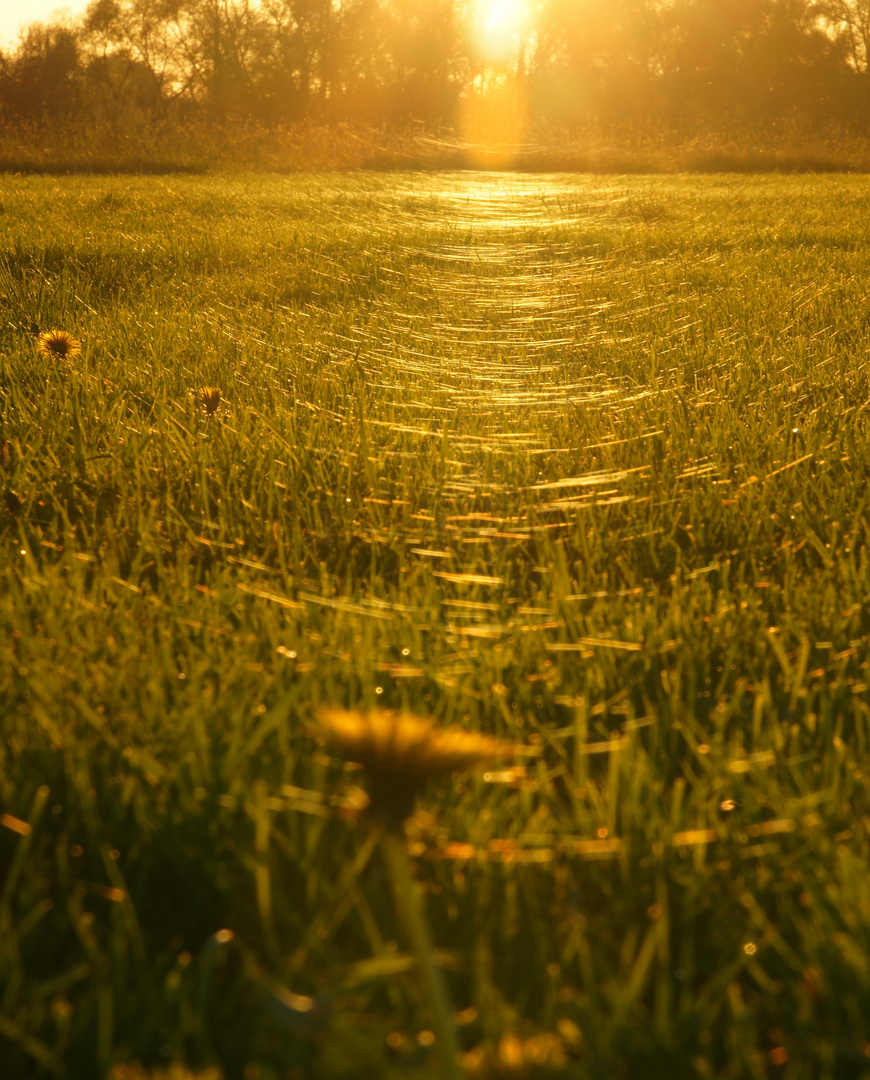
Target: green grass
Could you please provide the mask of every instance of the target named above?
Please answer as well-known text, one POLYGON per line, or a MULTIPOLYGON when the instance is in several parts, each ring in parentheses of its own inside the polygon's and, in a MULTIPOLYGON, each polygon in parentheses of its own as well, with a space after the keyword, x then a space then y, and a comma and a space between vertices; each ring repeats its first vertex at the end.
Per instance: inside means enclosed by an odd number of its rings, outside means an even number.
POLYGON ((476 174, 303 177, 6 179, 0 197, 0 435, 7 504, 0 522, 0 1072, 9 1077, 105 1078, 117 1065, 219 1067, 226 1079, 435 1077, 436 1060, 416 1038, 431 1023, 380 860, 346 806, 362 779, 317 744, 312 722, 319 704, 398 707, 538 747, 525 766, 436 786, 423 797, 410 842, 474 1075, 664 1078, 851 1078, 869 1074, 870 910, 868 462, 870 458, 870 188, 851 177, 585 177, 476 174), (70 368, 36 356, 30 324, 79 336, 84 352, 70 368), (195 394, 219 385, 225 400, 210 418, 195 394))

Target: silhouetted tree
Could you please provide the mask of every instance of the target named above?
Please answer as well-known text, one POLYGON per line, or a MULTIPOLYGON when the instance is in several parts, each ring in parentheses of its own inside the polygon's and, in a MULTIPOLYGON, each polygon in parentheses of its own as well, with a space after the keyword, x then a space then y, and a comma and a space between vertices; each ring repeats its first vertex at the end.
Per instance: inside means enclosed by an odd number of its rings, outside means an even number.
POLYGON ((4 113, 26 120, 38 120, 64 117, 77 112, 80 104, 81 68, 78 45, 74 31, 63 25, 45 25, 37 23, 28 27, 17 50, 10 56, 4 56, 0 65, 0 107, 4 113))
POLYGON ((182 0, 93 0, 86 12, 81 27, 81 47, 89 58, 88 73, 96 92, 110 114, 116 116, 131 106, 165 113, 172 103, 192 93, 196 68, 191 62, 186 10, 182 0))
POLYGON ((270 49, 264 53, 261 84, 264 100, 268 105, 267 113, 281 118, 302 118, 316 111, 322 112, 332 93, 335 74, 335 56, 338 48, 339 16, 330 0, 264 0, 262 11, 271 35, 270 49))
POLYGON ((855 115, 866 122, 870 117, 870 0, 827 0, 819 5, 819 10, 829 32, 838 46, 847 65, 855 77, 850 81, 855 115))
POLYGON ((797 114, 815 115, 835 84, 838 88, 842 73, 841 58, 831 38, 824 32, 817 8, 806 0, 679 0, 671 10, 674 49, 665 66, 665 78, 673 110, 681 115, 701 117, 709 121, 763 121, 797 114))
POLYGON ((457 62, 454 0, 433 0, 423 5, 417 0, 393 0, 387 10, 390 28, 386 48, 390 61, 390 78, 385 90, 393 99, 392 113, 396 116, 432 120, 448 120, 454 112, 460 67, 457 62))
POLYGON ((659 106, 659 88, 663 72, 667 26, 665 15, 668 5, 661 0, 547 0, 542 6, 536 29, 535 98, 538 108, 564 120, 602 118, 623 120, 656 113, 659 106))
POLYGON ((870 0, 827 0, 817 5, 818 12, 831 29, 833 36, 851 67, 860 74, 867 75, 870 70, 870 0))

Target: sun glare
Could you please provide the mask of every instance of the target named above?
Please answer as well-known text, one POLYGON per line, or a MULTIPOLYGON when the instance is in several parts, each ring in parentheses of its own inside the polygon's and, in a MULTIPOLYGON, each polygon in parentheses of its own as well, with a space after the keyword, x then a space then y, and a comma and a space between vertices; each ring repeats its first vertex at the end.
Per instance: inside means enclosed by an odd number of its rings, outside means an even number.
POLYGON ((526 52, 533 34, 530 0, 469 0, 467 11, 471 45, 476 64, 475 76, 460 103, 460 125, 472 162, 492 168, 508 168, 526 134, 528 115, 528 89, 525 77, 526 52))
POLYGON ((508 64, 514 59, 528 28, 529 14, 527 0, 474 0, 472 11, 472 28, 475 50, 481 59, 492 64, 508 64))

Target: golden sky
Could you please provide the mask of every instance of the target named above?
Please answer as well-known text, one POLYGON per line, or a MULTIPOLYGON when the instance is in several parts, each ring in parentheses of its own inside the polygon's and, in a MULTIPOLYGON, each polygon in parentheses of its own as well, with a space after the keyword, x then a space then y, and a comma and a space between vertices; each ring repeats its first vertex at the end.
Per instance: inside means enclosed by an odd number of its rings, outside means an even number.
POLYGON ((71 15, 78 16, 84 11, 87 5, 87 0, 0 0, 0 48, 5 49, 17 43, 20 29, 30 23, 37 21, 47 21, 52 16, 65 10, 71 15))

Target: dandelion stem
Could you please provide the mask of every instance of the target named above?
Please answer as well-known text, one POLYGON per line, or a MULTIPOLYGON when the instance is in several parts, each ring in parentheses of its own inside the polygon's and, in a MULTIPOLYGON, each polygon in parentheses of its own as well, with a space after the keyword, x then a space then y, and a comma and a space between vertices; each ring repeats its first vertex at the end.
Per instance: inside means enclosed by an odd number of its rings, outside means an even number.
POLYGON ((419 966, 431 1011, 434 1031, 443 1062, 443 1075, 446 1080, 462 1080, 463 1074, 459 1064, 453 1008, 443 976, 434 963, 432 943, 418 887, 414 879, 404 840, 398 831, 389 829, 382 834, 381 845, 388 872, 391 879, 397 906, 419 966))

